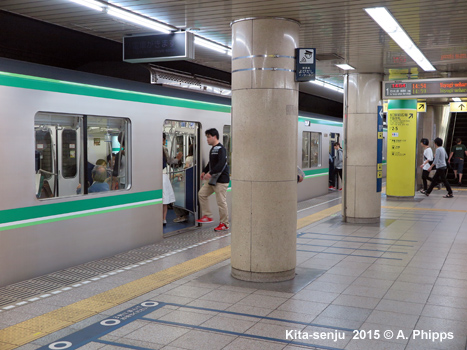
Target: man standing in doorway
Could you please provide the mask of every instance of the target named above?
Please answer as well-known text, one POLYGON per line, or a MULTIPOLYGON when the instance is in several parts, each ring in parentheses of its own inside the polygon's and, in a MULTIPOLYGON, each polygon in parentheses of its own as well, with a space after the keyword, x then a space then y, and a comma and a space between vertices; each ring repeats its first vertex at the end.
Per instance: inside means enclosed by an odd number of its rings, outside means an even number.
POLYGON ((229 220, 226 196, 227 189, 230 181, 229 172, 229 168, 227 164, 227 153, 225 147, 220 143, 218 130, 213 128, 206 131, 207 143, 212 147, 209 156, 209 161, 203 170, 201 177, 203 185, 198 193, 199 201, 203 217, 196 221, 200 223, 209 223, 213 221, 212 214, 208 202, 208 198, 212 193, 216 192, 216 198, 219 209, 220 223, 214 230, 219 231, 229 230, 229 220), (217 176, 217 182, 213 184, 214 180, 217 176))
POLYGON ((462 186, 462 179, 463 173, 464 159, 467 154, 466 146, 462 144, 462 140, 458 137, 456 140, 456 145, 452 146, 450 155, 448 161, 449 162, 450 162, 452 157, 453 159, 454 164, 453 168, 455 177, 457 180, 457 173, 459 177, 458 182, 458 186, 462 186))

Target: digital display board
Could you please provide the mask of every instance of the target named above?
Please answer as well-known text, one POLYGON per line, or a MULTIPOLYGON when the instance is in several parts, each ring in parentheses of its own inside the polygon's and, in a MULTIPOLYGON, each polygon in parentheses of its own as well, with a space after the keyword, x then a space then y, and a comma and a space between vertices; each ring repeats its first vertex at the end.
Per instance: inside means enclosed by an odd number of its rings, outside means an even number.
POLYGON ((414 80, 383 82, 383 99, 416 97, 416 98, 439 97, 452 97, 467 96, 467 78, 454 78, 452 79, 430 79, 414 80))
POLYGON ((126 36, 123 39, 123 61, 134 63, 155 62, 160 61, 183 60, 194 58, 194 41, 193 34, 188 32, 176 32, 178 33, 164 34, 149 34, 126 36))

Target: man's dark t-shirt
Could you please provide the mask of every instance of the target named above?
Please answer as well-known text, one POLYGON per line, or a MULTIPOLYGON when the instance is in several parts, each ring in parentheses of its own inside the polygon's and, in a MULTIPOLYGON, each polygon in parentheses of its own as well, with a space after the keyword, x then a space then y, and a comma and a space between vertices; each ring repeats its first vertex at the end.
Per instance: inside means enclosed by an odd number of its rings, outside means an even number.
POLYGON ((226 150, 224 146, 220 143, 216 144, 218 145, 212 147, 210 151, 209 158, 209 163, 204 167, 203 172, 213 174, 217 173, 222 172, 217 182, 220 183, 230 183, 229 172, 229 168, 227 164, 223 171, 222 170, 227 160, 226 155, 226 150))

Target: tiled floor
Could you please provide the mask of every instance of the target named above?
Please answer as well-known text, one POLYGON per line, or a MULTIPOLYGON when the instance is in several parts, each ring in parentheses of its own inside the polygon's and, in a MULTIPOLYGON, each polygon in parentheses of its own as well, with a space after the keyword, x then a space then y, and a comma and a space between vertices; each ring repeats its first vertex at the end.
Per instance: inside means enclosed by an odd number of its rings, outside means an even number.
MULTIPOLYGON (((220 284, 202 277, 229 265, 230 261, 225 261, 172 283, 50 335, 23 346, 18 349, 93 349, 114 350, 118 349, 211 350, 296 350, 301 349, 400 350, 466 349, 467 333, 467 192, 456 190, 454 199, 442 199, 443 191, 436 191, 427 199, 417 194, 417 201, 397 201, 384 199, 380 225, 359 225, 342 223, 336 215, 298 230, 297 263, 300 268, 324 270, 322 274, 299 290, 292 292, 269 290, 249 284, 241 285, 220 284)), ((6 327, 163 269, 229 244, 230 236, 217 240, 73 290, 0 313, 0 328, 6 327)), ((321 198, 323 203, 333 199, 335 194, 321 198)))

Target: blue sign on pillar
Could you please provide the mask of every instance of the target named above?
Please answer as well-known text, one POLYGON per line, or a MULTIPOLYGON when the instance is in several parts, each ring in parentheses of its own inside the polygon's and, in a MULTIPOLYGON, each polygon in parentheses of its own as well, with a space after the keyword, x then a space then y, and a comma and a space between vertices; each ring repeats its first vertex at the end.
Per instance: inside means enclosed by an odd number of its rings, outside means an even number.
POLYGON ((377 135, 377 192, 381 192, 382 191, 382 187, 383 159, 383 108, 382 106, 378 106, 378 110, 377 135))
POLYGON ((300 82, 304 82, 312 80, 315 81, 316 67, 316 61, 315 57, 316 53, 316 48, 297 48, 295 49, 296 67, 296 72, 295 81, 300 82))

